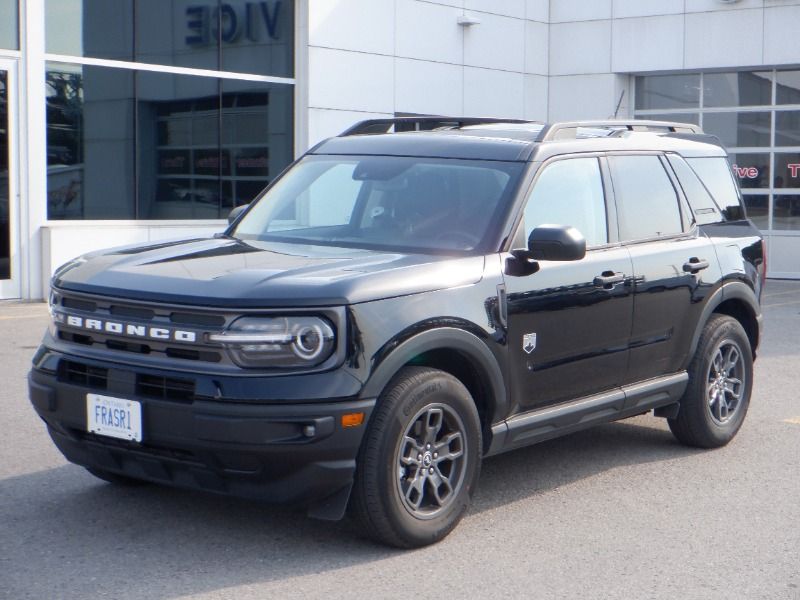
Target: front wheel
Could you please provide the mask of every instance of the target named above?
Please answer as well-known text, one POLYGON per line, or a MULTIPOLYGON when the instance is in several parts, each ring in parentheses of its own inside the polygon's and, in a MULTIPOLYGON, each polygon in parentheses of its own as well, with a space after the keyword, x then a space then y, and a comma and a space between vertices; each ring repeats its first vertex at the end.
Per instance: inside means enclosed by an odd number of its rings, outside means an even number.
POLYGON ((689 383, 682 399, 677 417, 668 421, 670 429, 678 440, 687 445, 706 448, 720 447, 726 444, 736 435, 744 420, 749 404, 753 379, 753 359, 749 340, 741 324, 730 316, 716 314, 711 317, 701 333, 696 353, 689 366, 689 383))
POLYGON ((358 466, 352 500, 352 508, 369 536, 382 543, 403 548, 421 547, 442 540, 457 524, 467 509, 479 475, 481 455, 481 428, 476 406, 469 392, 458 379, 440 370, 421 367, 406 367, 398 373, 381 396, 359 455, 358 466))

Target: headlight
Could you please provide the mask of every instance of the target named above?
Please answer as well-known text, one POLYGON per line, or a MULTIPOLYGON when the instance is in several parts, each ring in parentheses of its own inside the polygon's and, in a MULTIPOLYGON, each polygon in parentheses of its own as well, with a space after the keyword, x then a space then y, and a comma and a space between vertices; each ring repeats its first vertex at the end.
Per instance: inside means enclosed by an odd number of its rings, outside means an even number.
POLYGON ((335 336, 333 328, 328 321, 318 317, 298 316, 296 317, 244 317, 234 321, 224 333, 210 335, 208 340, 223 344, 229 352, 234 362, 242 367, 262 367, 293 368, 319 365, 331 356, 335 347, 335 336))

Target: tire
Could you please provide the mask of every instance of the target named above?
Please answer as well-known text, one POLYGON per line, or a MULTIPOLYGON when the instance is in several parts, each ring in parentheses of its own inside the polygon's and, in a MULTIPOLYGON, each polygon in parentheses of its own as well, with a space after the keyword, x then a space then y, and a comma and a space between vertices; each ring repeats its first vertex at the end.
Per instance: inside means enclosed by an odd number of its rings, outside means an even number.
POLYGON ((88 472, 94 476, 102 480, 115 485, 126 486, 137 486, 146 485, 147 482, 142 480, 129 477, 101 469, 85 467, 88 472))
POLYGON ((350 506, 368 536, 381 543, 401 548, 415 548, 438 542, 451 532, 466 512, 479 477, 482 445, 480 421, 474 401, 467 389, 458 379, 440 370, 422 367, 404 367, 391 381, 380 397, 358 456, 356 477, 350 506))
POLYGON ((668 420, 669 427, 676 438, 685 445, 703 448, 714 448, 724 446, 733 439, 743 423, 750 401, 753 379, 753 358, 749 340, 741 324, 733 318, 725 315, 714 314, 702 330, 696 352, 688 368, 689 383, 680 403, 680 408, 676 418, 668 420))

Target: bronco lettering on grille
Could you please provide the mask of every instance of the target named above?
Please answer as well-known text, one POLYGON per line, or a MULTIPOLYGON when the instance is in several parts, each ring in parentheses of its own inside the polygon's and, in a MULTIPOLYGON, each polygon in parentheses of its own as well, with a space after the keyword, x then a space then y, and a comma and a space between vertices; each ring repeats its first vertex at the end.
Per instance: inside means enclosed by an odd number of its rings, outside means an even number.
POLYGON ((55 313, 54 318, 58 323, 81 329, 133 337, 157 340, 170 340, 182 342, 196 342, 197 332, 160 327, 156 327, 96 319, 89 319, 74 315, 66 315, 59 313, 55 313))

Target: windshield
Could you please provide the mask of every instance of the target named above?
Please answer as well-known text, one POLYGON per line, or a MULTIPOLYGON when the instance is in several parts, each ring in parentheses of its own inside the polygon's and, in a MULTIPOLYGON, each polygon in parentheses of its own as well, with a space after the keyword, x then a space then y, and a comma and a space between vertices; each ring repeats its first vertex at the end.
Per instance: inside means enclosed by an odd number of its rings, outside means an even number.
POLYGON ((493 227, 501 219, 523 169, 524 163, 384 156, 325 156, 306 156, 261 196, 231 234, 245 240, 266 240, 400 251, 436 251, 467 252, 481 249, 493 227))

